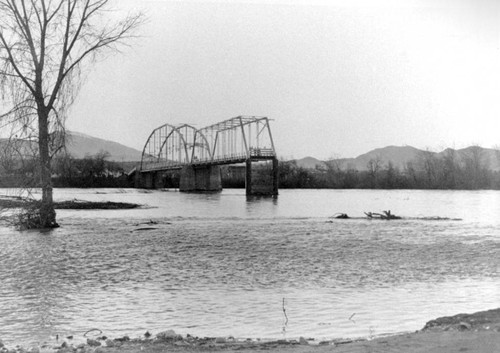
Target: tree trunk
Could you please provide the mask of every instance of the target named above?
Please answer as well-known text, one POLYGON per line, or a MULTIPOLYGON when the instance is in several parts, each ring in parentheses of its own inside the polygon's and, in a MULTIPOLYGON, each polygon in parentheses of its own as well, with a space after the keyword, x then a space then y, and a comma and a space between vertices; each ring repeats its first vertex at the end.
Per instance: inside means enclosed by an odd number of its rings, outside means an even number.
POLYGON ((51 179, 50 157, 49 150, 48 116, 49 115, 47 110, 39 107, 38 112, 39 144, 40 177, 42 192, 42 198, 39 211, 40 219, 40 226, 43 228, 51 228, 58 227, 56 220, 56 215, 53 203, 53 191, 51 179))

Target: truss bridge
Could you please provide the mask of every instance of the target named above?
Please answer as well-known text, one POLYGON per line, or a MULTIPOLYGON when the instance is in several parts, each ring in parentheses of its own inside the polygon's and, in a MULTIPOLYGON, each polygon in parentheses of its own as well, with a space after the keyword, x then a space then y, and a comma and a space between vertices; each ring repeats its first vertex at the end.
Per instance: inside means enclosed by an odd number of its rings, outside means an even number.
POLYGON ((165 181, 171 173, 176 171, 180 174, 179 187, 180 191, 216 191, 222 189, 220 165, 241 164, 245 169, 245 182, 247 194, 269 194, 276 195, 278 191, 277 180, 277 168, 278 164, 268 117, 244 116, 239 116, 199 129, 187 124, 174 125, 165 124, 153 130, 146 142, 142 154, 141 163, 136 173, 136 187, 157 188, 165 187, 165 181))

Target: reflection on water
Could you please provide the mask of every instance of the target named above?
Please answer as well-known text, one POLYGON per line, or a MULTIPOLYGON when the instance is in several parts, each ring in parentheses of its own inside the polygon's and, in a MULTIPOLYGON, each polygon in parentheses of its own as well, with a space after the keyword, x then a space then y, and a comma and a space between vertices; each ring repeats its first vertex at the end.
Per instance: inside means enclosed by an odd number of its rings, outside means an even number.
POLYGON ((134 335, 168 329, 203 336, 222 336, 278 338, 283 336, 283 297, 289 321, 284 334, 288 338, 302 336, 322 338, 351 337, 419 329, 428 320, 437 316, 482 310, 498 306, 500 249, 499 192, 343 191, 283 190, 278 198, 246 198, 242 189, 210 194, 186 194, 174 192, 123 190, 68 190, 56 190, 56 197, 136 202, 154 207, 137 210, 111 211, 60 211, 58 215, 63 227, 49 232, 16 232, 6 228, 0 228, 0 336, 5 341, 15 343, 45 341, 56 334, 78 336, 94 326, 109 336, 134 335), (329 220, 328 216, 338 212, 360 217, 365 210, 378 211, 388 209, 407 218, 400 221, 371 221, 363 219, 329 220), (464 219, 434 221, 417 219, 428 215, 464 219))
POLYGON ((255 216, 262 215, 267 218, 274 217, 277 215, 278 205, 278 196, 261 196, 247 195, 246 198, 246 216, 251 217, 255 216))

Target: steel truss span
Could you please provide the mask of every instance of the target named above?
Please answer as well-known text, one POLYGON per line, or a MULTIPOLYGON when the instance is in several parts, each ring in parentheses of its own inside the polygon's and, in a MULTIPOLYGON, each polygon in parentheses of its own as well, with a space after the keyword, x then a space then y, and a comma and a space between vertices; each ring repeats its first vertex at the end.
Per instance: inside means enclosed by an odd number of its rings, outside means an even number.
POLYGON ((171 170, 180 169, 187 165, 198 166, 240 163, 250 160, 257 160, 276 159, 276 154, 268 117, 239 116, 199 129, 187 124, 175 125, 165 124, 155 129, 150 135, 143 149, 140 169, 142 171, 171 170))

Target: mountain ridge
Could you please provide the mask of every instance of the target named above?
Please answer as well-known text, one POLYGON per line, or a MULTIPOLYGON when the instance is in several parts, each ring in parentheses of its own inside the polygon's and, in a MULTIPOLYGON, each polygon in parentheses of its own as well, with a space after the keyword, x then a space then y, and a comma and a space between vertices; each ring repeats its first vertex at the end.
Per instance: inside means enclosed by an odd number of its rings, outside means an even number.
POLYGON ((469 146, 464 148, 458 149, 447 148, 440 152, 434 152, 426 150, 422 150, 408 145, 402 146, 396 146, 393 145, 375 149, 353 158, 338 158, 326 161, 320 160, 310 156, 294 160, 299 167, 310 169, 318 167, 321 168, 326 168, 328 163, 332 163, 343 169, 355 169, 360 171, 367 170, 369 162, 376 163, 382 168, 386 167, 390 161, 395 168, 404 169, 409 162, 417 162, 423 159, 427 153, 432 157, 443 158, 448 155, 452 155, 457 162, 463 162, 465 158, 474 153, 478 153, 481 157, 482 161, 493 171, 500 171, 500 151, 498 150, 476 146, 469 146))
MULTIPOLYGON (((391 145, 374 149, 353 158, 339 158, 326 161, 315 158, 310 156, 294 160, 298 166, 309 169, 320 168, 326 168, 328 163, 335 163, 339 168, 346 169, 367 170, 369 162, 378 163, 380 168, 385 168, 390 161, 395 168, 404 169, 408 162, 417 162, 423 158, 427 154, 437 158, 444 158, 447 156, 451 156, 460 162, 468 155, 475 153, 479 153, 485 163, 491 170, 500 171, 500 151, 498 150, 476 146, 471 146, 459 149, 447 148, 439 152, 435 152, 419 149, 408 145, 400 146, 391 145), (473 150, 477 147, 477 151, 473 150)), ((108 160, 123 162, 139 162, 142 156, 142 152, 138 150, 116 142, 95 137, 80 132, 72 131, 67 131, 67 144, 66 148, 69 154, 75 158, 83 158, 88 155, 94 155, 100 152, 105 151, 109 153, 108 160)))
POLYGON ((129 162, 136 162, 141 160, 142 152, 133 148, 124 145, 117 142, 94 137, 83 133, 71 131, 66 131, 67 138, 66 149, 69 154, 75 158, 83 158, 87 155, 94 155, 102 151, 105 151, 109 153, 108 159, 112 161, 129 162))

